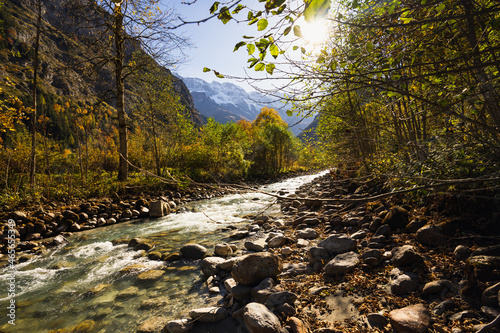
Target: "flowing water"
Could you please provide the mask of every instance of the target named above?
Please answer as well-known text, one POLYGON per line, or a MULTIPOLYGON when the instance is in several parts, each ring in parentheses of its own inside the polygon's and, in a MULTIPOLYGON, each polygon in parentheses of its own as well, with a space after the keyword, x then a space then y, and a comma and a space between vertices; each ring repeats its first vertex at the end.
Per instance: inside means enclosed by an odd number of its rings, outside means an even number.
MULTIPOLYGON (((269 208, 269 204, 275 200, 271 197, 257 192, 225 196, 220 198, 193 202, 187 205, 187 212, 156 219, 147 219, 99 228, 76 234, 69 238, 69 244, 53 249, 26 262, 17 264, 15 276, 16 296, 15 327, 7 322, 12 319, 7 316, 10 300, 7 296, 10 271, 6 268, 0 270, 0 311, 0 332, 47 332, 60 329, 66 333, 79 324, 82 332, 135 332, 138 325, 154 315, 174 319, 180 318, 191 309, 214 303, 215 299, 210 297, 199 270, 194 263, 187 262, 172 264, 150 260, 140 251, 135 251, 125 245, 113 245, 111 241, 117 239, 146 238, 155 244, 155 250, 162 252, 177 252, 185 243, 196 243, 206 246, 211 252, 215 243, 230 242, 228 225, 240 226, 246 223, 243 216, 262 212, 267 207, 266 214, 279 214, 278 204, 269 208), (136 275, 124 274, 119 271, 134 264, 141 270, 162 269, 167 272, 158 280, 149 284, 139 284, 136 275), (151 300, 159 306, 140 307, 145 300, 151 300)), ((260 187, 260 190, 275 193, 279 191, 293 192, 299 186, 310 181, 318 175, 307 175, 260 187)))

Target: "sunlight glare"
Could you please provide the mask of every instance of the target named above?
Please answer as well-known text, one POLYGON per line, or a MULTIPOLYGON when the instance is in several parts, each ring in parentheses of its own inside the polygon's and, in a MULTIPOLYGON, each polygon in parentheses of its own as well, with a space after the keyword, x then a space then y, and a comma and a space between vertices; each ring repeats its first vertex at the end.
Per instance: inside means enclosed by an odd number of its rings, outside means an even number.
POLYGON ((329 31, 328 26, 328 21, 324 20, 318 20, 313 22, 307 23, 309 22, 303 22, 301 25, 301 29, 304 40, 306 43, 314 47, 317 47, 327 41, 329 31))

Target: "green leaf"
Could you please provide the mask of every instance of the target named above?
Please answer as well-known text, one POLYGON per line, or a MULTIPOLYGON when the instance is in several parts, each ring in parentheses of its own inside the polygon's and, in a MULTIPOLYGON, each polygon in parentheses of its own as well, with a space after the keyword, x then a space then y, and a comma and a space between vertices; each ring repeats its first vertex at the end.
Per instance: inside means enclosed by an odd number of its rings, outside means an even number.
POLYGON ((248 44, 247 46, 247 50, 249 55, 253 54, 255 52, 255 48, 256 49, 254 44, 248 44))
POLYGON ((445 3, 442 3, 436 7, 436 11, 440 12, 439 13, 443 12, 446 7, 445 3))
POLYGON ((209 72, 212 70, 206 67, 204 67, 203 70, 203 72, 209 72))
POLYGON ((338 65, 336 61, 333 61, 330 65, 331 70, 334 71, 336 70, 337 66, 338 65))
POLYGON ((300 26, 297 25, 293 27, 293 31, 295 36, 300 38, 301 36, 302 38, 302 34, 300 26))
POLYGON ((325 61, 325 57, 323 56, 319 56, 316 61, 318 63, 324 63, 325 61))
POLYGON ((256 37, 250 36, 248 36, 244 35, 243 38, 246 39, 253 39, 256 37))
POLYGON ((257 28, 259 32, 260 31, 265 30, 268 25, 268 23, 267 19, 260 19, 257 24, 257 28))
POLYGON ((249 68, 252 68, 254 66, 258 63, 258 59, 256 58, 250 58, 246 61, 249 63, 250 63, 249 68))
POLYGON ((214 70, 214 75, 215 73, 216 77, 220 78, 224 78, 224 76, 218 72, 214 70))
POLYGON ((221 2, 216 1, 218 2, 214 2, 210 9, 210 14, 214 14, 217 10, 220 3, 221 2))
POLYGON ((331 0, 304 0, 306 5, 304 12, 305 21, 309 22, 326 17, 328 13, 330 8, 331 0))
POLYGON ((254 15, 252 11, 249 11, 247 15, 247 18, 249 21, 253 19, 254 17, 254 15))
POLYGON ((279 53, 279 49, 277 45, 276 44, 272 44, 270 47, 270 54, 276 59, 278 57, 279 53))
POLYGON ((233 11, 232 14, 238 14, 241 10, 245 8, 243 5, 239 4, 233 11))
POLYGON ((274 70, 275 68, 275 64, 271 63, 270 63, 266 65, 266 69, 267 73, 270 73, 268 74, 273 75, 274 70))
POLYGON ((265 5, 265 9, 268 11, 272 10, 273 9, 277 8, 283 4, 286 0, 267 0, 265 5))
POLYGON ((293 51, 297 50, 299 47, 295 45, 293 47, 293 51))
POLYGON ((372 52, 373 48, 373 44, 371 42, 367 42, 366 45, 366 49, 368 52, 372 52))
POLYGON ((222 24, 227 24, 231 19, 232 17, 228 9, 228 7, 223 7, 220 11, 218 15, 218 18, 224 23, 222 24))
POLYGON ((292 110, 287 110, 286 112, 287 116, 292 117, 293 115, 293 114, 292 110))
POLYGON ((303 47, 301 47, 301 51, 303 55, 304 54, 306 53, 306 49, 303 47))
POLYGON ((255 71, 264 71, 266 67, 264 63, 261 62, 256 65, 255 66, 255 71))
POLYGON ((248 25, 252 25, 256 23, 257 21, 258 23, 258 18, 253 18, 248 24, 248 25))
POLYGON ((288 35, 290 33, 291 29, 290 25, 289 27, 287 27, 284 31, 284 36, 288 35))
POLYGON ((282 13, 286 8, 286 4, 284 4, 278 9, 277 13, 278 15, 282 13))
POLYGON ((236 44, 234 49, 233 52, 237 51, 240 47, 243 47, 241 46, 248 44, 245 42, 241 41, 236 44))

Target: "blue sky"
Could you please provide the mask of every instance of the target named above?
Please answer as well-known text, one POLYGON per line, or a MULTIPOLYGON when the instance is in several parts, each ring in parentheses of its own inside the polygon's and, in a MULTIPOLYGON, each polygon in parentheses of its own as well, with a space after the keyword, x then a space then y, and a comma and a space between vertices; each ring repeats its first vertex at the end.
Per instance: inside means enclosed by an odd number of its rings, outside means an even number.
MULTIPOLYGON (((237 52, 233 52, 235 44, 242 40, 243 34, 255 34, 257 29, 253 26, 249 27, 246 23, 238 23, 231 21, 225 25, 219 20, 215 18, 199 25, 192 24, 179 28, 179 32, 190 39, 194 47, 184 50, 189 59, 172 70, 185 77, 198 77, 210 82, 215 80, 219 81, 212 72, 204 73, 202 68, 207 67, 216 70, 224 74, 241 77, 245 77, 246 62, 248 58, 247 54, 243 48, 237 52)), ((191 5, 181 4, 182 0, 162 0, 167 6, 174 7, 183 19, 187 21, 195 21, 203 19, 211 15, 209 11, 213 1, 209 0, 199 0, 195 3, 191 5)), ((230 82, 240 85, 246 90, 250 90, 249 86, 242 82, 231 80, 230 82)))

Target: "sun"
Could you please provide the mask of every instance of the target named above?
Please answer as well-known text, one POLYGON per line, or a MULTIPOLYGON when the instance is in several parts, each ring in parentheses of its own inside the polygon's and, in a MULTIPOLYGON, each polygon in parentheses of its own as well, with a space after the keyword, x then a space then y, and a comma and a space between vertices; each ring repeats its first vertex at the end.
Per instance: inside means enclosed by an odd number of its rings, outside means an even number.
POLYGON ((329 25, 327 20, 318 20, 311 22, 306 22, 304 21, 301 25, 301 30, 304 43, 314 47, 322 46, 321 45, 326 42, 329 36, 329 25))

